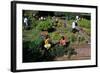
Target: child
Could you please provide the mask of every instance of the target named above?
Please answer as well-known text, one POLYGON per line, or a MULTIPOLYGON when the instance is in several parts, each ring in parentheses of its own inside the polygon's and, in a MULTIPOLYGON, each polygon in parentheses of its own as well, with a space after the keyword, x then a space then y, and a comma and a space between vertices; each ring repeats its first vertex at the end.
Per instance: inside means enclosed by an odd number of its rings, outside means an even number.
POLYGON ((47 34, 44 44, 45 42, 44 46, 47 50, 51 47, 50 40, 50 38, 47 34))
POLYGON ((64 36, 62 36, 59 42, 61 46, 66 46, 66 40, 64 36))

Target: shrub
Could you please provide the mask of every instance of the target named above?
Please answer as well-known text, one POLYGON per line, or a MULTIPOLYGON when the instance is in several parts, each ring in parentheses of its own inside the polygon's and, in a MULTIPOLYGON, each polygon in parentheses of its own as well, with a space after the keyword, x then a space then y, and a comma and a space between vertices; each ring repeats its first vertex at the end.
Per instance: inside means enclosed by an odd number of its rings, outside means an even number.
POLYGON ((36 40, 32 41, 23 41, 23 62, 36 62, 41 61, 42 55, 41 51, 41 47, 42 39, 38 37, 36 40))
POLYGON ((50 54, 55 57, 63 56, 64 54, 64 47, 56 45, 57 46, 55 46, 52 48, 51 49, 50 54))
POLYGON ((77 36, 76 38, 75 35, 71 33, 70 36, 70 40, 71 42, 75 42, 77 40, 77 36))
POLYGON ((69 46, 67 47, 57 45, 55 46, 54 47, 50 49, 50 55, 52 55, 54 57, 58 57, 66 55, 68 55, 68 59, 72 58, 70 57, 72 56, 77 54, 77 53, 74 48, 73 48, 69 46))
POLYGON ((29 22, 31 29, 36 27, 38 20, 37 21, 34 17, 30 16, 28 17, 29 21, 29 22))
POLYGON ((91 24, 90 20, 84 19, 80 20, 82 21, 78 21, 79 26, 85 28, 90 29, 91 25, 91 24))
POLYGON ((51 33, 50 36, 53 41, 56 41, 57 39, 57 41, 62 37, 58 34, 60 33, 54 32, 56 33, 51 33))
POLYGON ((42 30, 46 30, 47 31, 52 28, 51 20, 52 19, 48 18, 47 19, 43 21, 39 21, 37 27, 37 29, 42 30))
POLYGON ((34 48, 39 49, 41 46, 41 44, 43 40, 39 37, 38 36, 35 40, 30 43, 30 48, 34 48))

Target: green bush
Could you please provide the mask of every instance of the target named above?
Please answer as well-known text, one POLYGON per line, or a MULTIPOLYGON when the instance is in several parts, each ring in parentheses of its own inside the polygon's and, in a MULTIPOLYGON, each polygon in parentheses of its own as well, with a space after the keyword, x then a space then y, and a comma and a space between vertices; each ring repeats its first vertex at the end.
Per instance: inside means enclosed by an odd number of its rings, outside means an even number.
POLYGON ((41 44, 43 40, 42 39, 38 37, 36 40, 32 41, 23 41, 23 62, 36 62, 41 61, 42 56, 41 49, 41 44))
POLYGON ((90 29, 91 28, 91 24, 90 20, 85 19, 81 19, 83 20, 78 21, 79 26, 85 28, 90 29))
POLYGON ((57 45, 55 46, 52 48, 51 48, 49 52, 50 52, 50 56, 51 55, 54 57, 60 57, 66 55, 68 55, 68 59, 72 58, 70 57, 72 56, 77 54, 77 53, 74 48, 73 48, 69 46, 67 47, 57 45))
POLYGON ((48 18, 47 19, 43 21, 39 21, 37 27, 37 29, 42 30, 46 30, 47 31, 52 28, 51 20, 52 19, 48 18))
POLYGON ((64 55, 64 47, 62 46, 53 46, 55 47, 51 48, 50 54, 55 57, 59 57, 64 55))
POLYGON ((30 16, 28 17, 29 21, 29 22, 31 29, 36 27, 38 20, 37 21, 34 17, 30 16))
POLYGON ((70 40, 71 42, 75 42, 77 40, 77 36, 76 38, 75 35, 71 33, 70 36, 70 40))
POLYGON ((55 32, 56 33, 51 33, 50 36, 53 41, 59 41, 61 37, 60 34, 55 32))

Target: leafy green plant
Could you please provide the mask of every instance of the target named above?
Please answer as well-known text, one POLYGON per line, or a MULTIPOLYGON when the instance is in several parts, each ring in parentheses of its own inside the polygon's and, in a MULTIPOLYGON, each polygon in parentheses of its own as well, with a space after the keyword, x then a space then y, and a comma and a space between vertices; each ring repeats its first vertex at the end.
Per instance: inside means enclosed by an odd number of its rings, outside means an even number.
POLYGON ((41 48, 42 39, 38 37, 38 38, 33 41, 23 41, 23 62, 35 62, 36 60, 36 62, 41 60, 42 57, 41 48))
POLYGON ((71 33, 70 37, 70 41, 73 42, 75 42, 77 40, 77 36, 76 38, 75 35, 71 33))
POLYGON ((68 59, 71 59, 72 56, 77 54, 77 53, 74 48, 73 48, 69 46, 67 47, 57 45, 55 46, 54 47, 50 49, 50 54, 54 57, 60 57, 66 55, 68 55, 68 59))
POLYGON ((50 36, 53 41, 59 40, 61 37, 59 34, 60 33, 58 33, 54 32, 56 33, 51 33, 51 35, 50 36))
POLYGON ((43 21, 39 21, 37 27, 37 29, 42 30, 47 30, 47 31, 52 28, 52 26, 50 18, 47 18, 47 19, 43 21))
POLYGON ((28 16, 29 22, 31 29, 36 27, 38 20, 36 20, 33 16, 29 16, 29 18, 28 16))
POLYGON ((91 24, 90 20, 85 19, 81 19, 83 20, 78 21, 79 26, 85 28, 90 29, 91 25, 91 24))

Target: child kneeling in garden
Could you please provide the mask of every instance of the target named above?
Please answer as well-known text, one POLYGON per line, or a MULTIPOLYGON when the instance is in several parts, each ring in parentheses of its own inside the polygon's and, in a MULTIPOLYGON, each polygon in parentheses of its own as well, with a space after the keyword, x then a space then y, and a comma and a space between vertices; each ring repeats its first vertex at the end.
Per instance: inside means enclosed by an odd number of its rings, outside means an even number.
POLYGON ((51 38, 47 35, 44 41, 44 59, 49 59, 50 53, 49 51, 51 47, 50 39, 51 38))
POLYGON ((50 38, 47 34, 44 44, 45 42, 44 46, 47 50, 48 49, 51 47, 50 41, 50 38))
POLYGON ((67 37, 64 36, 63 35, 59 41, 59 45, 61 46, 68 47, 70 43, 70 42, 67 37))
POLYGON ((62 36, 59 42, 60 46, 65 46, 66 44, 66 40, 64 36, 62 36))

